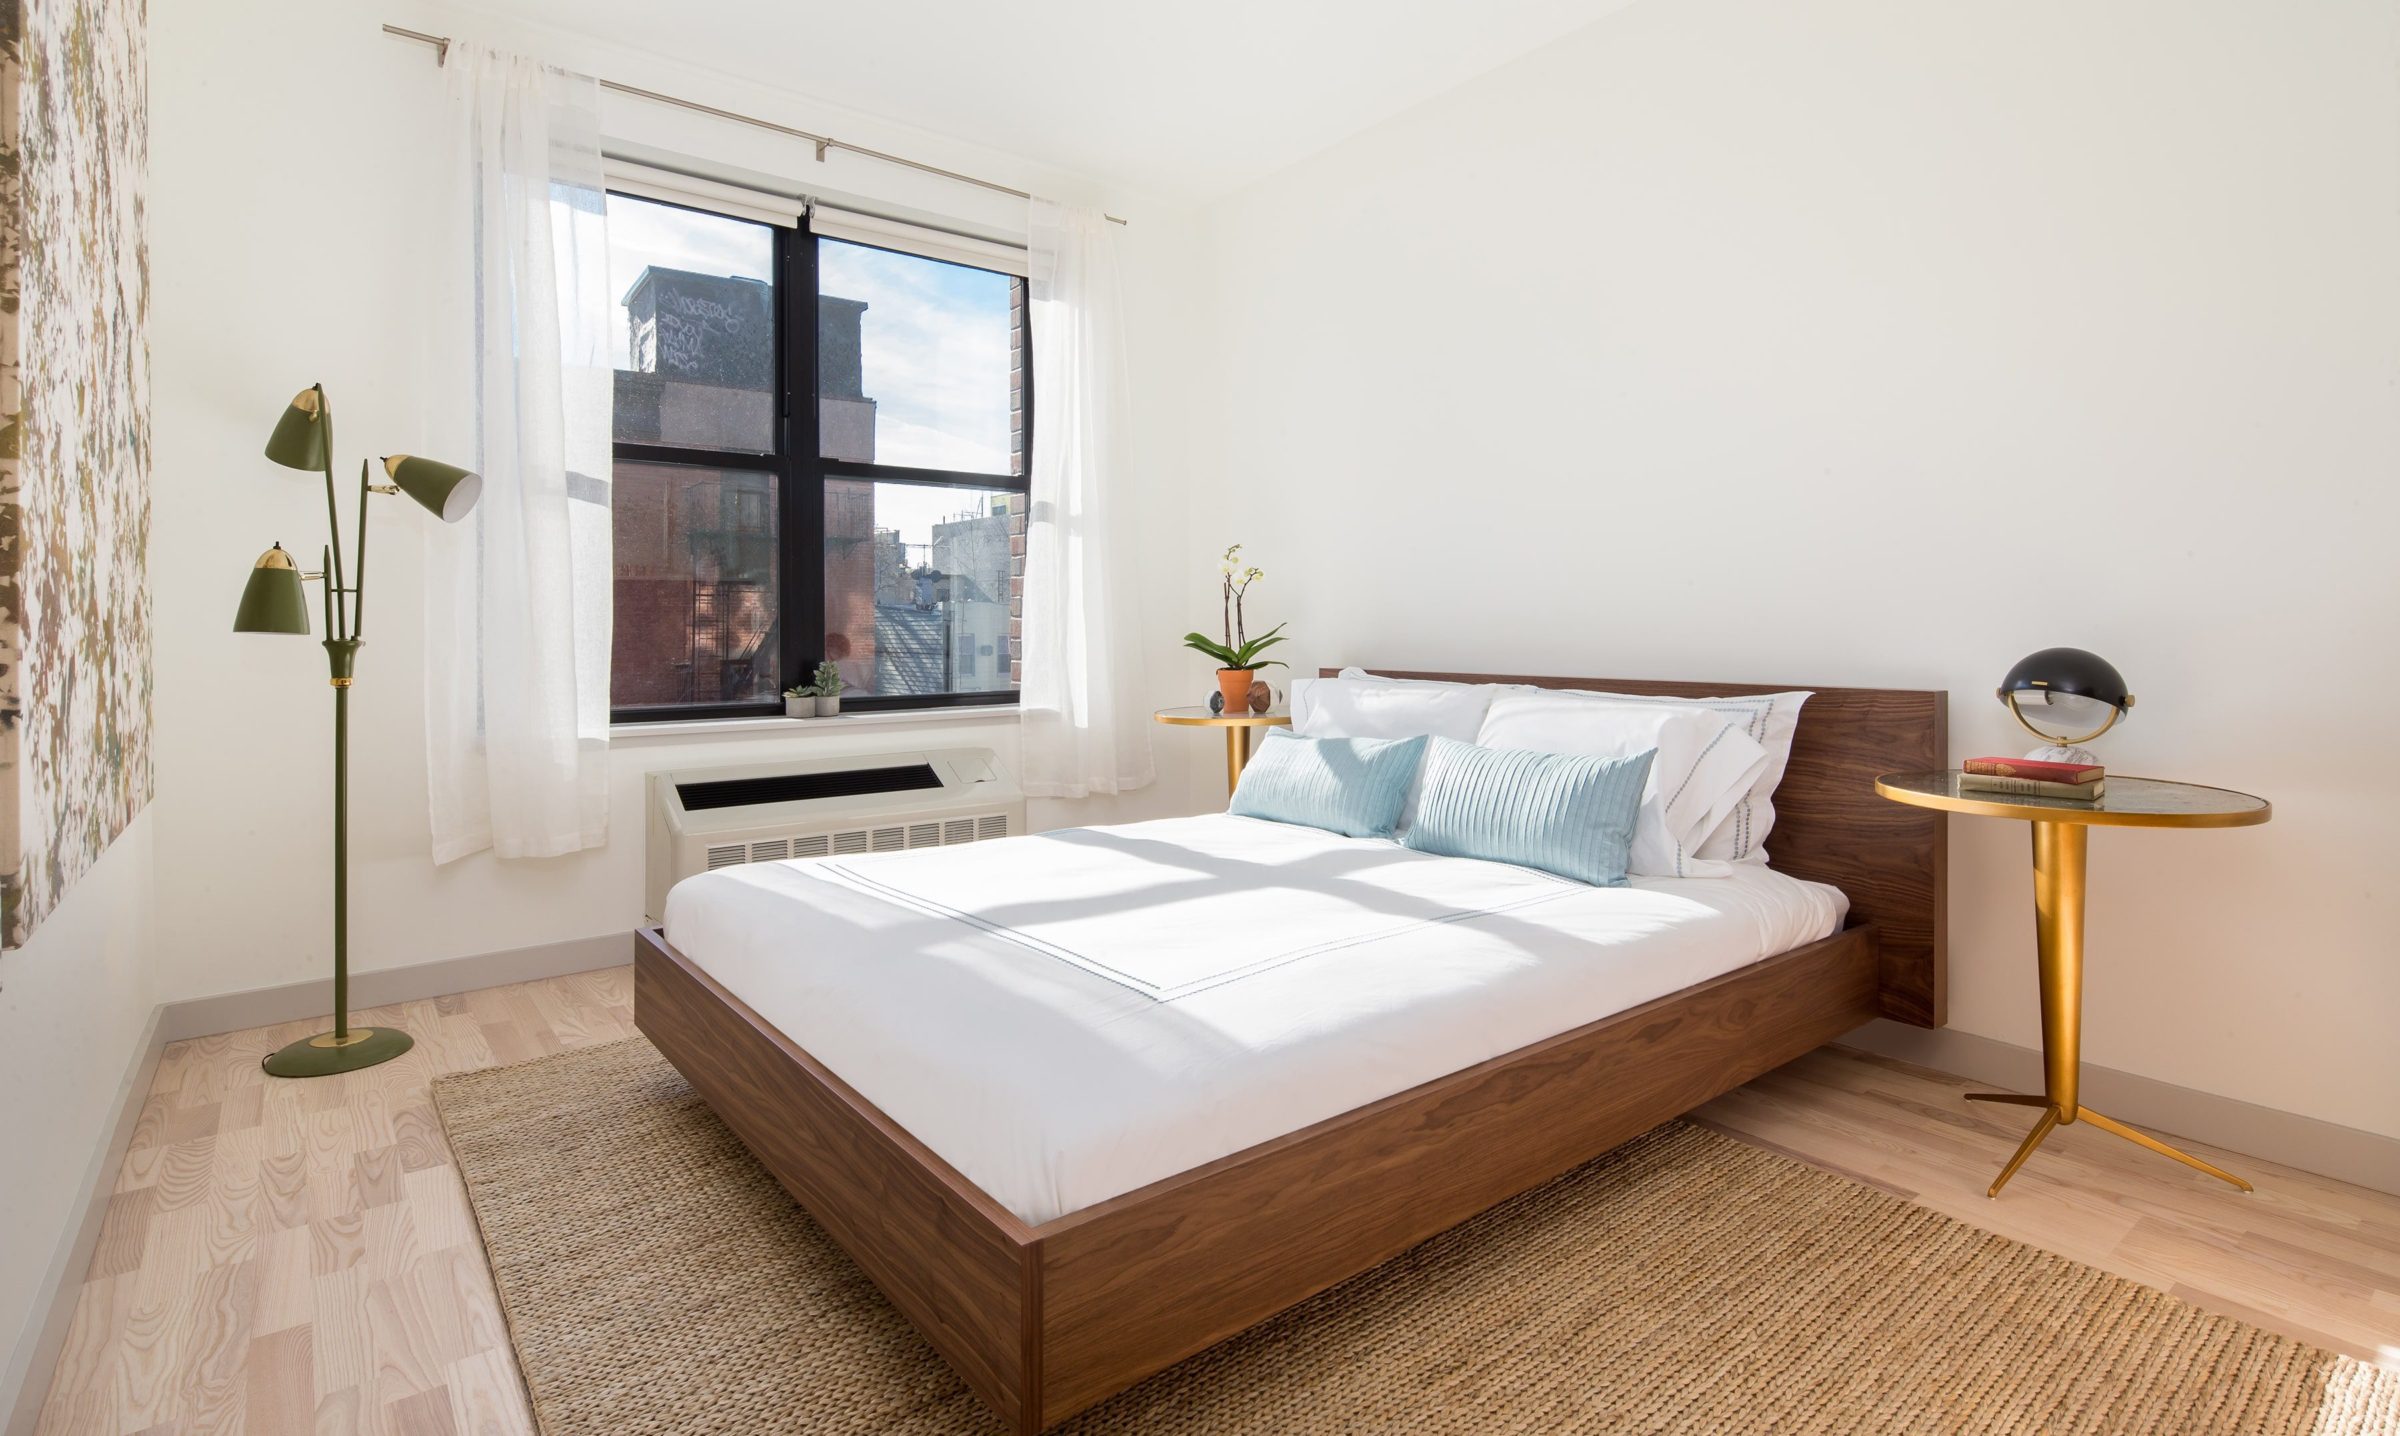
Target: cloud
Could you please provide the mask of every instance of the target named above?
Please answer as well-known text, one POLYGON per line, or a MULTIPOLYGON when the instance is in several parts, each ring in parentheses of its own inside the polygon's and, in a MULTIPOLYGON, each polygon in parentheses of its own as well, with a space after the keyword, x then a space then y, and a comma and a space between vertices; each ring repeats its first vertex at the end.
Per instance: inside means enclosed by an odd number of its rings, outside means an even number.
MULTIPOLYGON (((861 353, 865 392, 877 401, 877 460, 886 464, 1009 474, 1010 276, 843 241, 820 240, 820 292, 865 301, 861 353)), ((769 226, 612 194, 608 201, 609 278, 615 310, 611 340, 613 362, 622 368, 630 362, 624 297, 647 266, 764 280, 773 276, 773 238, 769 226)))
POLYGON ((820 243, 820 286, 823 293, 864 300, 869 306, 861 322, 864 390, 878 402, 878 461, 999 473, 1009 472, 1009 276, 828 239, 820 243))
POLYGON ((700 213, 620 195, 611 195, 608 200, 610 301, 614 307, 612 360, 620 369, 630 363, 629 328, 624 298, 646 267, 656 266, 712 275, 767 280, 772 276, 773 236, 765 224, 700 213))

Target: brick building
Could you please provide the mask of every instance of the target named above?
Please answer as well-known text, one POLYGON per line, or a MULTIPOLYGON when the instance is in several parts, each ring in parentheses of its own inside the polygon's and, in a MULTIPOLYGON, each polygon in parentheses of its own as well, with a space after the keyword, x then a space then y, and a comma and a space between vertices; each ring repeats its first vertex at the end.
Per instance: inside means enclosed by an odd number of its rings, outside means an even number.
MULTIPOLYGON (((615 549, 614 703, 621 707, 768 701, 807 673, 782 674, 776 479, 760 471, 625 463, 613 493, 615 549)), ((825 483, 825 655, 835 661, 849 690, 862 694, 999 691, 1019 682, 1025 517, 1021 495, 1001 493, 933 525, 929 542, 906 544, 898 532, 875 525, 875 482, 834 478, 825 483)), ((616 373, 617 436, 629 441, 758 452, 773 445, 776 416, 773 294, 765 282, 650 267, 627 292, 630 368, 616 373)), ((820 451, 828 458, 875 462, 877 403, 863 388, 863 301, 823 295, 818 302, 820 451)), ((1021 341, 1011 350, 1010 435, 1015 472, 1025 465, 1025 355, 1021 341)), ((1022 321, 1022 283, 1012 287, 1013 316, 1022 321)))

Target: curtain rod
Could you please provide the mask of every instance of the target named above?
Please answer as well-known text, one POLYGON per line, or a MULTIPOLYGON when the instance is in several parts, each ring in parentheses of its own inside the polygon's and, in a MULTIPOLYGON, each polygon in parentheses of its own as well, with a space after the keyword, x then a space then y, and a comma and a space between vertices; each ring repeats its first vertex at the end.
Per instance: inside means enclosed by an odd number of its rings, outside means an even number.
MULTIPOLYGON (((824 162, 828 150, 837 150, 1019 198, 1033 199, 1028 191, 882 151, 707 104, 602 78, 596 81, 602 89, 779 133, 813 145, 817 162, 824 162)), ((381 28, 385 34, 431 46, 437 54, 437 64, 446 64, 451 38, 386 23, 381 28)), ((1128 221, 1112 215, 1103 215, 1109 222, 1124 226, 1128 221)))

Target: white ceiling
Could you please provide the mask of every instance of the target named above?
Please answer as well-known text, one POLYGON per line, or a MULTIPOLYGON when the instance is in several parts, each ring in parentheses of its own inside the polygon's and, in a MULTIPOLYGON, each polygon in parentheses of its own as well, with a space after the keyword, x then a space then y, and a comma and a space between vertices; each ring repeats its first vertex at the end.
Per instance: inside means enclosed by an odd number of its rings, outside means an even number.
POLYGON ((1115 184, 1189 199, 1214 195, 1256 179, 1586 24, 1627 0, 1046 0, 1041 3, 964 0, 731 0, 668 5, 651 0, 485 0, 485 7, 830 101, 845 108, 977 142, 1115 184))

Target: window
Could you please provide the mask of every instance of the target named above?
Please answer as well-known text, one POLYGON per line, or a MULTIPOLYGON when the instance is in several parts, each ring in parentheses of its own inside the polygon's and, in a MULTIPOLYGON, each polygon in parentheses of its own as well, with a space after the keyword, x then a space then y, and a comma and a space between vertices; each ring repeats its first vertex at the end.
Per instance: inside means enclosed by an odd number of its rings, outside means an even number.
POLYGON ((844 679, 845 708, 870 709, 1013 701, 1018 687, 1030 402, 1024 280, 1001 270, 905 250, 880 221, 866 242, 614 192, 609 200, 611 287, 619 297, 614 480, 615 571, 612 706, 617 722, 780 713, 782 692, 831 659, 844 679))

